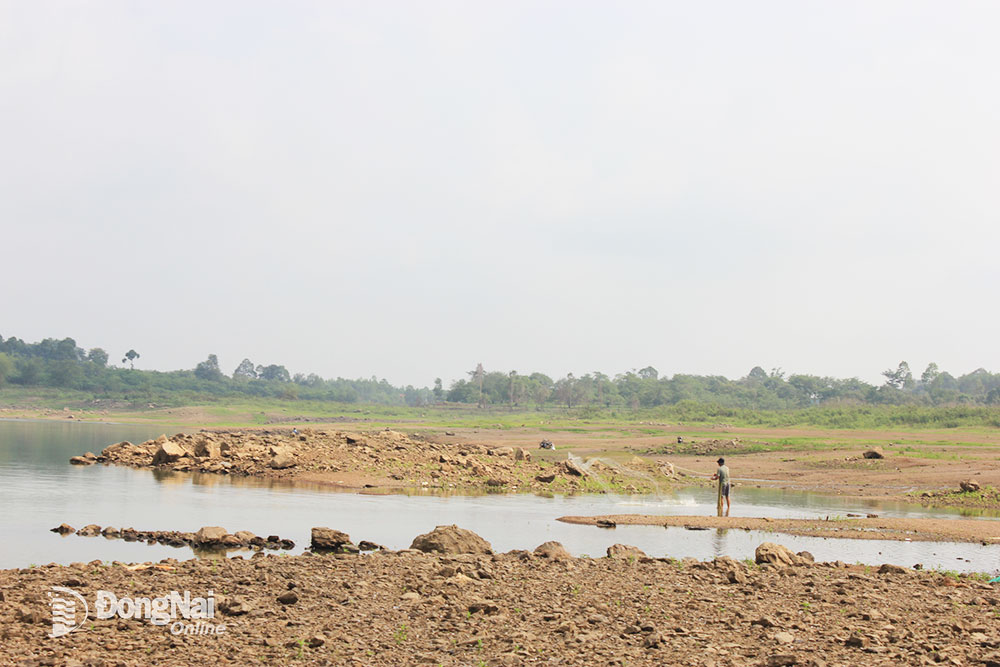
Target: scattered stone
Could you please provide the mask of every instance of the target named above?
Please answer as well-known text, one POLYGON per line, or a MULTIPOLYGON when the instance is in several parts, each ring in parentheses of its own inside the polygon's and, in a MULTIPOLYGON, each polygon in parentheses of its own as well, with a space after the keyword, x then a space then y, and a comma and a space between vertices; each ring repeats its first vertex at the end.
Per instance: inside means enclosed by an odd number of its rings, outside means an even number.
POLYGON ((781 644, 791 644, 795 642, 794 635, 788 632, 778 632, 773 636, 774 640, 781 644))
POLYGON ((798 659, 796 655, 792 654, 773 654, 766 659, 766 667, 784 667, 793 666, 798 664, 798 659))
POLYGON ((608 519, 598 519, 596 522, 596 526, 600 528, 613 529, 617 527, 617 523, 615 521, 608 519))
POLYGON ((584 477, 589 475, 588 471, 572 459, 568 459, 563 462, 563 467, 566 473, 575 476, 584 477))
POLYGON ((77 531, 71 526, 65 523, 63 523, 56 527, 51 529, 50 532, 54 532, 63 535, 72 534, 77 531))
POLYGON ((77 531, 77 536, 90 537, 97 536, 101 534, 101 526, 94 524, 89 525, 85 526, 77 531))
POLYGON ((885 563, 880 566, 878 570, 878 574, 905 574, 910 571, 907 568, 893 564, 885 563))
POLYGON ((82 456, 74 456, 69 459, 70 463, 74 465, 92 465, 95 461, 82 456))
POLYGON ((799 551, 796 555, 800 558, 802 562, 811 563, 809 564, 815 563, 815 559, 812 553, 808 551, 799 551))
POLYGON ((556 477, 556 473, 548 473, 544 474, 536 475, 535 480, 544 483, 550 483, 554 481, 556 477))
POLYGON ((298 595, 293 591, 288 591, 276 597, 278 602, 284 605, 289 605, 297 603, 299 599, 298 595))
POLYGON ((269 463, 269 467, 273 469, 280 470, 290 468, 296 465, 295 461, 291 454, 283 450, 273 456, 269 463))
POLYGON ((980 489, 980 484, 974 481, 970 480, 964 480, 960 482, 960 491, 968 493, 978 492, 980 489))
POLYGON ((224 528, 216 526, 208 526, 200 528, 195 535, 194 542, 195 544, 208 546, 220 544, 222 539, 228 534, 224 528))

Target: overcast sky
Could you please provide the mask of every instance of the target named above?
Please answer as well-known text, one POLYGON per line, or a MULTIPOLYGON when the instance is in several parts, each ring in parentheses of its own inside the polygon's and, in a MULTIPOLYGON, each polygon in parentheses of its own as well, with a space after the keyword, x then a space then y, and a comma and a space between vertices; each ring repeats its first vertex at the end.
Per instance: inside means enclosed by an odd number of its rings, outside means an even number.
POLYGON ((0 335, 27 339, 72 336, 84 347, 104 346, 116 362, 131 347, 142 355, 137 368, 186 369, 215 352, 227 374, 245 357, 327 377, 383 376, 395 384, 447 383, 482 362, 487 370, 615 373, 653 364, 662 373, 745 375, 753 366, 877 381, 880 371, 906 358, 918 374, 930 360, 957 375, 981 366, 998 371, 1000 204, 1000 4, 993 2, 837 1, 736 2, 465 2, 29 2, 0 1, 0 335))

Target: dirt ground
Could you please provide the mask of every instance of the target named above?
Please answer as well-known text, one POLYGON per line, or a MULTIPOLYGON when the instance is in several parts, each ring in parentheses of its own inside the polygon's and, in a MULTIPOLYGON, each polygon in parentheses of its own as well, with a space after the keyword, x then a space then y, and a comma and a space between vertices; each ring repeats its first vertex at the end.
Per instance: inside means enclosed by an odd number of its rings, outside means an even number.
MULTIPOLYGON (((283 664, 368 666, 439 665, 447 667, 545 665, 624 667, 685 664, 694 667, 811 665, 815 667, 897 664, 1000 665, 1000 628, 997 586, 973 579, 885 566, 877 570, 840 563, 809 564, 793 555, 798 565, 747 564, 726 558, 705 562, 645 558, 639 551, 620 547, 613 558, 566 558, 550 542, 547 559, 527 552, 440 555, 411 551, 285 557, 261 554, 251 559, 164 561, 157 565, 79 564, 0 571, 0 664, 117 666, 214 664, 221 665, 283 664), (175 634, 174 620, 158 627, 145 618, 95 618, 97 590, 109 591, 119 598, 155 598, 188 590, 192 597, 214 595, 214 616, 198 624, 188 619, 179 626, 212 627, 214 634, 175 634), (90 616, 73 632, 53 639, 49 594, 55 585, 71 590, 89 604, 90 616)), ((72 623, 83 619, 77 608, 72 623)))
POLYGON ((980 543, 986 545, 1000 543, 1000 521, 964 519, 966 520, 886 517, 876 517, 809 519, 773 519, 769 517, 743 517, 636 515, 569 516, 561 517, 557 520, 568 523, 597 526, 601 524, 644 525, 753 530, 815 537, 907 541, 952 541, 980 543))

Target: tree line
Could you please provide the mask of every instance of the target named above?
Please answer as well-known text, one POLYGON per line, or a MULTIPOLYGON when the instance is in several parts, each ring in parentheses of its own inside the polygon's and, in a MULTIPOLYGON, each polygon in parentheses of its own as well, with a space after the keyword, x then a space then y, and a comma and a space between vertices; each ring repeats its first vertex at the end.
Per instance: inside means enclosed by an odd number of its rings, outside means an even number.
POLYGON ((222 397, 247 396, 357 403, 419 406, 445 402, 517 408, 540 408, 544 407, 634 409, 695 403, 736 409, 775 410, 846 404, 932 406, 945 405, 1000 405, 1000 375, 981 369, 956 377, 932 363, 916 378, 905 361, 883 372, 884 384, 876 385, 859 380, 784 373, 780 368, 767 371, 757 365, 743 378, 681 374, 663 375, 652 366, 612 376, 597 372, 554 379, 540 372, 526 374, 484 370, 482 363, 446 388, 438 377, 432 387, 396 386, 376 377, 355 379, 325 379, 316 374, 291 373, 280 363, 257 364, 245 358, 229 374, 222 369, 214 353, 191 369, 166 372, 134 369, 134 361, 142 356, 133 348, 122 353, 121 367, 109 363, 111 355, 102 348, 83 349, 71 338, 48 338, 36 343, 0 336, 0 388, 6 384, 62 388, 90 392, 99 397, 178 404, 207 396, 222 397))

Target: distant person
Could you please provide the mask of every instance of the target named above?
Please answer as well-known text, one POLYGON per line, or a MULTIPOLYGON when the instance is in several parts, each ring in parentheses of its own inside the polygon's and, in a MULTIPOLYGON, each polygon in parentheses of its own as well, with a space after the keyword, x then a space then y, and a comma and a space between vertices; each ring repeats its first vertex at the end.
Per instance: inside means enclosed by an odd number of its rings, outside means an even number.
POLYGON ((721 496, 724 498, 726 505, 725 513, 728 517, 731 505, 730 496, 731 487, 730 478, 730 473, 729 469, 725 464, 725 458, 719 458, 717 462, 719 466, 716 473, 712 477, 713 480, 718 480, 721 491, 721 496))

